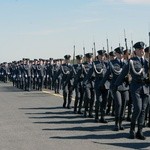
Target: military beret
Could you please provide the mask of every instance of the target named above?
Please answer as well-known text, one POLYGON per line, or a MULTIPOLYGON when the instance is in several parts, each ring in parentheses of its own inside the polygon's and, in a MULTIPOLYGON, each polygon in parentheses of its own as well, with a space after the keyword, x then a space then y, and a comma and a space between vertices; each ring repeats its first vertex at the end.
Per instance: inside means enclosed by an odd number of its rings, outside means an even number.
POLYGON ((77 54, 76 59, 82 59, 84 57, 82 55, 78 55, 77 54))
POLYGON ((99 50, 96 52, 100 55, 103 55, 107 52, 104 50, 99 50))
POLYGON ((64 58, 66 59, 70 59, 71 56, 69 55, 65 55, 64 58))
POLYGON ((85 57, 90 58, 94 57, 93 56, 93 53, 87 53, 86 52, 85 57))
POLYGON ((149 52, 150 47, 146 47, 144 50, 145 52, 149 52))
POLYGON ((34 59, 34 61, 39 61, 36 59, 34 59))
POLYGON ((115 52, 121 54, 123 54, 123 49, 125 48, 121 47, 118 47, 114 49, 115 52))
POLYGON ((49 60, 53 60, 53 58, 49 58, 49 60))
POLYGON ((138 42, 134 44, 133 47, 133 48, 138 49, 144 49, 145 43, 143 42, 138 42))
POLYGON ((115 55, 114 51, 110 51, 112 52, 109 52, 110 57, 111 56, 115 56, 115 55))

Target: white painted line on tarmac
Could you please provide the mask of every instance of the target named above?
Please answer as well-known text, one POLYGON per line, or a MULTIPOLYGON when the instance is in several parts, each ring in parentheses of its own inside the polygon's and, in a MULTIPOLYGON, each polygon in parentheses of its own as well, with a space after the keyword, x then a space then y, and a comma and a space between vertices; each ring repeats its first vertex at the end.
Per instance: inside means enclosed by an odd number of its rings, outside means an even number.
MULTIPOLYGON (((55 94, 50 92, 50 91, 43 90, 42 92, 45 93, 55 96, 63 98, 63 95, 59 94, 55 94)), ((75 98, 72 98, 73 101, 75 101, 75 98)))

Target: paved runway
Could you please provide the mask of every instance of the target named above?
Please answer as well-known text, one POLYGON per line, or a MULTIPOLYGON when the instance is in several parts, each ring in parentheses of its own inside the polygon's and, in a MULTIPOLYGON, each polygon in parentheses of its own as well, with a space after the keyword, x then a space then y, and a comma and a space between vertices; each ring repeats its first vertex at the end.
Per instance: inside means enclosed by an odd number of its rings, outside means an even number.
POLYGON ((54 95, 52 91, 38 92, 39 91, 26 92, 19 90, 14 87, 9 83, 5 84, 0 82, 0 150, 102 150, 106 149, 109 150, 116 149, 114 150, 127 149, 137 149, 150 150, 150 128, 144 128, 144 133, 147 137, 146 141, 128 139, 129 134, 129 122, 124 122, 126 130, 117 132, 112 131, 114 123, 113 118, 109 116, 107 118, 109 122, 108 124, 94 123, 93 119, 84 119, 81 115, 73 114, 73 109, 70 110, 62 108, 62 97, 59 95, 54 95))

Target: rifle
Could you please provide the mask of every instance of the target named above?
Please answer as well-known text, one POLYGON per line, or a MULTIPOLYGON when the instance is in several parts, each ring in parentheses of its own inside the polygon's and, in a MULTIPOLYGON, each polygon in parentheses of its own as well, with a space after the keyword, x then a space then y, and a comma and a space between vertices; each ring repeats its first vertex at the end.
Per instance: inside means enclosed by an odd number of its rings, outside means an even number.
POLYGON ((93 43, 94 49, 94 54, 93 52, 95 60, 96 60, 96 51, 95 42, 93 43))
POLYGON ((150 83, 150 32, 148 33, 149 37, 149 49, 148 53, 149 51, 149 56, 148 69, 148 78, 150 83))
POLYGON ((129 60, 129 52, 127 42, 126 33, 124 28, 124 36, 125 46, 125 50, 127 50, 126 56, 127 54, 127 60, 129 60))
POLYGON ((75 44, 73 47, 73 65, 75 62, 75 44))
POLYGON ((107 45, 107 54, 109 54, 109 44, 108 39, 106 39, 107 45))
POLYGON ((85 47, 83 47, 83 51, 84 61, 85 63, 85 47))
POLYGON ((128 50, 127 41, 125 30, 124 28, 124 34, 125 46, 126 50, 128 50))

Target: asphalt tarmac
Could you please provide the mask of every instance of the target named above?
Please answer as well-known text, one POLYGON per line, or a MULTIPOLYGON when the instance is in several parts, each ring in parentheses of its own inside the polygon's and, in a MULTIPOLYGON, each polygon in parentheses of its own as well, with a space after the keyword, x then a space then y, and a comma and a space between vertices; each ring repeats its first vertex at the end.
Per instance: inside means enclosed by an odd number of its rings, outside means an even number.
MULTIPOLYGON (((110 116, 107 116, 108 124, 94 123, 94 119, 89 118, 85 118, 81 115, 75 114, 73 113, 73 109, 66 109, 62 108, 63 99, 61 95, 54 94, 53 91, 46 90, 42 91, 36 91, 26 92, 13 87, 11 83, 0 83, 0 150, 104 150, 137 149, 150 150, 150 128, 144 128, 144 135, 148 138, 144 141, 135 139, 133 140, 129 139, 129 129, 130 123, 125 121, 123 123, 126 130, 117 132, 113 131, 112 130, 114 126, 114 118, 110 116)), ((73 101, 72 104, 73 107, 73 101)))

